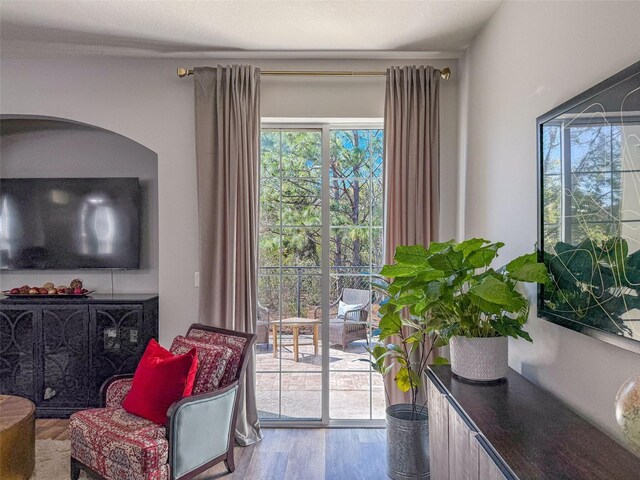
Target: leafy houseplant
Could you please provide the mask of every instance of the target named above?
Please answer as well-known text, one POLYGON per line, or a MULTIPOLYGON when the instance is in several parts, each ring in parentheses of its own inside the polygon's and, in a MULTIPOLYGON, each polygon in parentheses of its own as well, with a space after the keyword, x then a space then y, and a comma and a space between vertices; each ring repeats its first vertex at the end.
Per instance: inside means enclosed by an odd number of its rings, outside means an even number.
MULTIPOLYGON (((452 241, 442 243, 432 242, 428 248, 418 245, 397 247, 394 258, 395 264, 383 266, 381 276, 393 279, 390 284, 375 285, 377 289, 384 291, 388 299, 379 309, 380 344, 370 350, 372 368, 384 376, 391 374, 394 365, 398 367, 394 380, 399 390, 411 393, 411 404, 391 405, 387 408, 387 473, 392 478, 420 478, 429 471, 428 448, 428 416, 424 404, 418 406, 418 394, 427 360, 435 346, 444 346, 451 340, 452 372, 473 379, 493 379, 507 373, 507 336, 531 339, 523 327, 527 319, 529 307, 528 301, 516 288, 518 282, 546 282, 548 278, 546 266, 537 262, 535 254, 524 255, 515 259, 499 271, 489 267, 503 244, 475 238, 459 243, 452 241), (465 348, 471 351, 474 362, 469 366, 465 359, 465 348), (489 368, 495 363, 501 363, 496 373, 489 368), (424 348, 428 339, 432 340, 429 349, 424 348), (472 374, 479 366, 481 375, 472 374), (385 345, 384 341, 391 338, 396 340, 385 345), (464 344, 464 340, 471 340, 471 347, 464 344), (482 370, 489 370, 489 375, 483 374, 482 370)), ((443 363, 443 359, 437 359, 435 363, 443 363)))
MULTIPOLYGON (((506 373, 506 336, 531 340, 530 335, 522 328, 528 317, 529 302, 516 288, 519 282, 547 283, 548 275, 545 265, 537 262, 535 253, 523 255, 513 260, 500 270, 491 268, 491 264, 504 244, 500 242, 494 243, 478 237, 461 242, 432 242, 428 248, 419 245, 397 247, 394 259, 396 263, 384 266, 380 275, 393 279, 387 290, 390 300, 379 310, 383 314, 380 321, 381 339, 397 334, 399 328, 404 325, 414 328, 416 332, 401 340, 411 353, 412 345, 425 335, 436 334, 435 346, 445 345, 452 339, 451 363, 454 373, 476 380, 494 380, 495 372, 476 375, 472 371, 482 370, 483 364, 477 359, 487 350, 498 349, 497 357, 488 358, 488 366, 497 359, 502 363, 496 371, 506 373), (474 342, 474 365, 457 365, 459 357, 455 347, 465 342, 465 338, 478 339, 500 339, 474 342), (402 320, 401 313, 406 307, 412 318, 402 320)), ((402 365, 397 347, 373 348, 372 354, 381 374, 389 373, 380 364, 380 358, 391 357, 402 365)), ((395 379, 401 390, 408 384, 411 389, 419 388, 421 371, 417 375, 407 368, 406 376, 402 369, 395 379)))
MULTIPOLYGON (((373 360, 362 360, 371 363, 373 370, 385 376, 389 375, 396 366, 397 370, 394 379, 397 386, 402 392, 410 392, 410 404, 389 405, 386 410, 387 422, 387 473, 390 478, 397 480, 428 478, 429 469, 428 417, 425 403, 419 404, 418 390, 422 384, 422 373, 426 367, 428 358, 436 343, 437 335, 429 327, 430 318, 426 315, 410 318, 403 318, 394 301, 395 297, 388 292, 389 284, 378 283, 373 286, 378 290, 385 292, 389 298, 380 308, 379 338, 382 343, 386 340, 391 343, 379 344, 369 351, 373 360), (432 339, 430 348, 425 349, 427 339, 432 339), (396 341, 389 341, 392 336, 396 341)), ((384 384, 385 393, 390 404, 386 383, 384 384)))

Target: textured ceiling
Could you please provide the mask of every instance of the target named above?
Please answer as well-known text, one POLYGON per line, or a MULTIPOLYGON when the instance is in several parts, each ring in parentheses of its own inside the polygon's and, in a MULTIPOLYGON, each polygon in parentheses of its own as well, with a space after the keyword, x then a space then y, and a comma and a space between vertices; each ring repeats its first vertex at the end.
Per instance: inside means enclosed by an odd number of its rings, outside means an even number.
POLYGON ((251 56, 294 57, 350 56, 374 58, 416 52, 435 56, 463 50, 500 4, 500 0, 382 0, 374 1, 352 0, 276 0, 249 1, 241 0, 178 1, 120 0, 99 1, 87 0, 62 1, 1 0, 0 5, 1 55, 66 54, 94 54, 161 57, 251 56))

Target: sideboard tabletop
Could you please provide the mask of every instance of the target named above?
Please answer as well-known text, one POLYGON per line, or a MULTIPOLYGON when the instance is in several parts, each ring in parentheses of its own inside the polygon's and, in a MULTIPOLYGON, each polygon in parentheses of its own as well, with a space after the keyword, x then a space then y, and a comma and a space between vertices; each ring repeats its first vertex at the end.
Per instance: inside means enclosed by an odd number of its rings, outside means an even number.
POLYGON ((640 479, 640 459, 572 410, 550 393, 535 385, 510 368, 507 379, 486 384, 465 381, 452 373, 449 366, 429 366, 427 374, 430 380, 437 384, 463 412, 476 429, 488 442, 503 461, 520 480, 531 479, 618 479, 623 480, 640 479))
POLYGON ((79 303, 89 304, 98 303, 102 304, 115 303, 121 304, 124 303, 143 303, 158 298, 158 293, 117 293, 113 294, 107 293, 93 293, 85 297, 80 296, 62 295, 58 297, 52 296, 47 296, 39 297, 36 295, 26 295, 23 297, 16 296, 12 297, 0 296, 0 304, 8 305, 13 304, 36 304, 40 303, 45 304, 55 304, 59 302, 60 304, 79 303))

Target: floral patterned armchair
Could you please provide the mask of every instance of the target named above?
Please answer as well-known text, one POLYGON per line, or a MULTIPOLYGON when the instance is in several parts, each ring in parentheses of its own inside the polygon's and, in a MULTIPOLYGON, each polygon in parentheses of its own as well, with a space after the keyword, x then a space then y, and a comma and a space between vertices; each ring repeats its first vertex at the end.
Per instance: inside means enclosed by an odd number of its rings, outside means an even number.
POLYGON ((193 324, 185 337, 175 337, 170 350, 174 353, 181 354, 196 346, 199 364, 192 395, 173 404, 167 414, 168 420, 165 426, 126 412, 121 405, 131 387, 133 375, 112 377, 102 385, 104 407, 86 410, 73 414, 70 421, 71 445, 71 480, 77 480, 82 469, 92 477, 109 480, 188 480, 223 460, 230 473, 235 469, 233 453, 235 427, 237 412, 239 383, 243 378, 251 348, 255 342, 257 335, 193 324))

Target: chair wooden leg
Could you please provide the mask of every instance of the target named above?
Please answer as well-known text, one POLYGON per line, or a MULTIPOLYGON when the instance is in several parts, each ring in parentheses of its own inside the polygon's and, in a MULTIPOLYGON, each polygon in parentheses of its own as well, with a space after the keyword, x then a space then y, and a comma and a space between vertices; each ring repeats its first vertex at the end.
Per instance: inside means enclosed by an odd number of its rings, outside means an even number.
POLYGON ((81 468, 79 463, 74 458, 70 458, 70 479, 73 480, 78 480, 80 476, 81 468))
POLYGON ((234 450, 233 445, 229 450, 227 455, 227 459, 224 462, 227 469, 232 474, 235 470, 234 454, 234 450))

